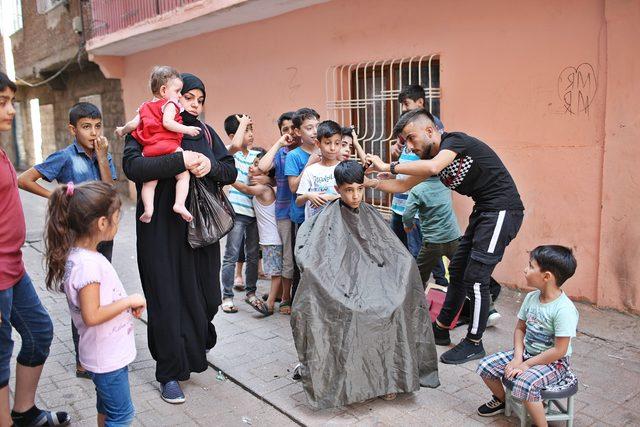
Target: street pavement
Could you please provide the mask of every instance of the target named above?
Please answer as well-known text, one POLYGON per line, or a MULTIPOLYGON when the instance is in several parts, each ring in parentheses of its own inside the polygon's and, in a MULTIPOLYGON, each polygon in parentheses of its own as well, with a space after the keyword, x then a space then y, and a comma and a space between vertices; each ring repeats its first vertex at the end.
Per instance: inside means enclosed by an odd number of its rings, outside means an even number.
MULTIPOLYGON (((286 425, 441 426, 514 425, 518 419, 505 417, 483 418, 476 415, 476 408, 491 397, 475 372, 476 362, 456 366, 440 364, 441 387, 400 396, 394 401, 373 400, 340 408, 316 411, 308 405, 301 384, 291 379, 293 369, 297 361, 288 316, 277 314, 264 318, 243 301, 245 295, 236 295, 237 314, 219 313, 214 320, 219 336, 218 345, 207 355, 211 368, 182 383, 187 399, 184 405, 170 405, 160 399, 154 376, 154 363, 148 351, 144 318, 136 323, 137 360, 130 365, 130 380, 136 412, 135 425, 155 426, 166 425, 205 425, 209 426, 286 425)), ((574 355, 572 361, 573 370, 580 379, 580 390, 576 397, 576 426, 601 425, 640 425, 640 321, 638 317, 577 303, 580 316, 578 337, 573 340, 574 355)), ((42 232, 47 201, 21 191, 27 226, 27 243, 24 248, 25 263, 44 304, 54 320, 55 337, 37 394, 39 404, 50 409, 69 410, 75 425, 93 425, 95 421, 95 392, 91 380, 76 379, 68 309, 64 295, 46 291, 44 284, 42 232)), ((141 292, 135 253, 135 209, 128 200, 123 206, 123 215, 115 241, 113 262, 128 292, 141 292)), ((486 331, 484 342, 487 353, 512 348, 512 335, 518 308, 524 296, 522 291, 504 289, 496 305, 503 317, 498 325, 486 331)), ((457 328, 451 338, 456 343, 464 334, 464 328, 457 328)), ((268 282, 260 280, 259 291, 268 292, 268 282)), ((17 343, 15 353, 19 350, 19 336, 14 333, 17 343)), ((439 355, 447 349, 438 346, 439 355)))

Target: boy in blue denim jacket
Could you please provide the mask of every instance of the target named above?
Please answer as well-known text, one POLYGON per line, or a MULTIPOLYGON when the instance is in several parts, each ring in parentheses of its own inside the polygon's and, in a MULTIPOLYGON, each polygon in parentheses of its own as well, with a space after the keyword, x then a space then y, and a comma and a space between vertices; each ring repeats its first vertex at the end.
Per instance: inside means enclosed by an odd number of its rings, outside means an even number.
MULTIPOLYGON (((43 162, 32 167, 18 176, 18 184, 19 188, 37 195, 48 198, 52 192, 38 184, 38 180, 43 179, 49 182, 56 181, 61 185, 72 181, 76 184, 89 181, 102 181, 112 185, 117 177, 115 166, 111 156, 108 152, 108 141, 102 134, 102 118, 100 110, 93 104, 86 102, 81 102, 74 105, 69 112, 69 131, 74 141, 67 147, 52 154, 43 162)), ((89 378, 85 370, 81 367, 78 357, 78 344, 79 336, 72 322, 72 332, 76 356, 76 376, 83 378, 89 378)), ((113 247, 113 240, 98 244, 98 251, 111 262, 113 247)))

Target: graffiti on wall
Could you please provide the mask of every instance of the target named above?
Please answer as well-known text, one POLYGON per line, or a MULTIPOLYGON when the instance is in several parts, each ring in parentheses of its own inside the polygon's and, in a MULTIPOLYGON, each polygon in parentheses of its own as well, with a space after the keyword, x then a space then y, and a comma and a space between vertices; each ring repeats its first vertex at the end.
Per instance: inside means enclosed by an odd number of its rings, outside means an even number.
POLYGON ((597 88, 597 80, 595 71, 592 65, 588 63, 582 63, 576 67, 570 66, 563 69, 559 75, 558 80, 558 94, 563 104, 564 112, 575 115, 580 113, 589 114, 589 108, 594 99, 597 88))

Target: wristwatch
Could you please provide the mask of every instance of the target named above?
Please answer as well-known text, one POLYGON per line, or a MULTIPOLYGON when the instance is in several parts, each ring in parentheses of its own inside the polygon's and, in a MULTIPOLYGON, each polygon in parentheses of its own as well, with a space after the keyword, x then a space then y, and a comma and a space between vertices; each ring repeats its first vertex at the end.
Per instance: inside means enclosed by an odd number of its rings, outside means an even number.
POLYGON ((395 175, 396 173, 395 169, 396 167, 399 163, 399 161, 394 161, 390 163, 390 173, 395 175))

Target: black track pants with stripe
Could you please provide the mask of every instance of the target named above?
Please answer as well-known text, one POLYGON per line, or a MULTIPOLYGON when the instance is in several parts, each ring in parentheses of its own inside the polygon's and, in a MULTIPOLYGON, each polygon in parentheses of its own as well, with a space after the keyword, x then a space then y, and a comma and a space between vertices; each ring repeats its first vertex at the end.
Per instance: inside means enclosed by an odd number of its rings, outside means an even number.
POLYGON ((450 277, 450 283, 444 305, 438 317, 438 321, 443 325, 450 326, 455 316, 461 309, 467 296, 470 300, 470 320, 468 329, 467 338, 474 340, 480 340, 486 327, 491 298, 490 293, 490 285, 491 275, 495 267, 501 260, 508 245, 518 232, 523 220, 523 210, 503 210, 501 211, 473 211, 469 219, 469 224, 450 263, 449 269, 450 277))

